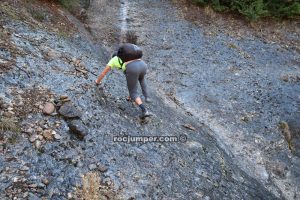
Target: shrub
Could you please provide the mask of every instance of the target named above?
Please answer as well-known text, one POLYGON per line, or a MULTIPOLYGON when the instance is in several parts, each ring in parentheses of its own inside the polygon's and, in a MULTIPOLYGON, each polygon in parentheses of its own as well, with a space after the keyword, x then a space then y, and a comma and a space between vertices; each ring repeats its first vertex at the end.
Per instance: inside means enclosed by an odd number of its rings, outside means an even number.
POLYGON ((254 0, 256 1, 250 0, 246 0, 242 1, 233 1, 231 5, 231 10, 235 10, 244 15, 249 19, 251 20, 255 20, 259 18, 259 17, 263 17, 268 15, 268 11, 265 4, 264 4, 263 0, 254 0))
POLYGON ((19 136, 20 131, 21 133, 21 129, 17 123, 15 119, 11 118, 7 118, 3 117, 5 118, 0 118, 0 140, 3 140, 3 136, 2 134, 7 131, 10 132, 9 136, 7 140, 8 143, 13 144, 17 143, 19 136))
POLYGON ((4 118, 0 118, 0 132, 7 131, 11 131, 16 133, 20 133, 21 132, 21 128, 19 126, 13 118, 9 118, 3 117, 4 118))
POLYGON ((210 5, 217 11, 232 11, 237 12, 245 16, 250 20, 256 20, 262 17, 281 17, 279 18, 288 17, 300 16, 300 2, 297 0, 191 0, 196 4, 201 6, 210 5))
MULTIPOLYGON (((69 10, 71 10, 75 7, 79 5, 80 1, 84 1, 82 0, 47 0, 50 2, 54 2, 58 3, 64 7, 65 8, 69 10)), ((34 0, 25 0, 28 2, 32 2, 34 0)))
POLYGON ((45 20, 46 17, 44 11, 42 10, 31 8, 29 8, 29 12, 34 19, 36 19, 36 20, 41 22, 45 20))
POLYGON ((221 2, 218 0, 195 0, 192 2, 196 3, 196 4, 201 6, 210 5, 212 6, 214 10, 219 11, 224 11, 228 10, 228 7, 226 6, 226 2, 221 2))
POLYGON ((79 0, 58 0, 59 3, 64 7, 69 10, 73 9, 73 8, 79 4, 79 0))

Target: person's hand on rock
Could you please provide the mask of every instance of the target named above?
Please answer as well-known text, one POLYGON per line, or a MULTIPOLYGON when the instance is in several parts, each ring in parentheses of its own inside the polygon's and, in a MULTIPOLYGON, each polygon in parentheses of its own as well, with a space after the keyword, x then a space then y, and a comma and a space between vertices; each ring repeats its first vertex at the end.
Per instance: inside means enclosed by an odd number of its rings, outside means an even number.
POLYGON ((101 80, 99 83, 98 80, 97 80, 95 81, 96 85, 101 85, 102 84, 101 80))

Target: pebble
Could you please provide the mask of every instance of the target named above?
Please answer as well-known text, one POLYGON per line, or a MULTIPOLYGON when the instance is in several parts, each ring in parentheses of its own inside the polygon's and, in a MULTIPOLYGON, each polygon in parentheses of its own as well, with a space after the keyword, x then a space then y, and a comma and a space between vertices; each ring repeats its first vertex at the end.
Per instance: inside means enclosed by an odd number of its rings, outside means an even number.
POLYGON ((41 141, 37 140, 35 142, 35 146, 38 150, 41 146, 41 141))
POLYGON ((21 101, 16 105, 19 107, 24 106, 24 102, 22 101, 21 101))
POLYGON ((14 110, 13 107, 8 107, 7 110, 9 111, 13 111, 14 110))
POLYGON ((38 135, 34 134, 30 136, 29 141, 33 143, 34 142, 38 139, 38 135))
POLYGON ((27 128, 29 129, 25 129, 24 132, 27 133, 33 133, 33 129, 31 128, 27 128))
POLYGON ((8 112, 4 112, 3 115, 5 117, 10 118, 14 115, 12 113, 8 112))
POLYGON ((28 186, 31 188, 36 188, 37 186, 37 184, 32 184, 28 186))
POLYGON ((62 136, 56 133, 54 136, 54 137, 56 140, 60 140, 62 137, 62 136))
POLYGON ((54 131, 49 129, 44 131, 43 132, 42 134, 44 138, 48 140, 51 140, 55 137, 53 136, 57 133, 54 131))
POLYGON ((14 177, 13 180, 14 183, 18 182, 20 180, 16 177, 14 177))
POLYGON ((72 199, 73 197, 72 193, 68 193, 67 196, 68 199, 72 199))
POLYGON ((108 169, 108 167, 100 163, 96 164, 98 165, 98 168, 101 173, 102 171, 102 173, 107 171, 108 169))
POLYGON ((47 186, 43 183, 38 183, 37 187, 38 185, 38 188, 45 188, 47 186))
POLYGON ((51 114, 55 111, 55 107, 52 103, 48 102, 43 106, 43 113, 46 114, 50 115, 51 114))
POLYGON ((15 112, 11 111, 9 111, 7 112, 13 115, 15 115, 15 112))
POLYGON ((22 197, 24 198, 24 199, 28 197, 28 192, 25 192, 22 197))
POLYGON ((58 178, 57 179, 58 182, 63 182, 65 180, 61 177, 60 177, 58 178))
POLYGON ((60 55, 60 53, 52 49, 50 49, 47 53, 48 58, 51 59, 55 59, 59 57, 60 55))
POLYGON ((38 139, 41 140, 45 139, 44 138, 43 135, 38 135, 38 139))
POLYGON ((96 164, 90 164, 89 167, 90 170, 95 170, 97 168, 96 164))
POLYGON ((60 98, 60 100, 67 99, 68 99, 68 96, 66 95, 61 95, 60 98))
POLYGON ((30 168, 28 166, 24 166, 19 170, 24 171, 28 171, 30 168))
POLYGON ((42 180, 42 182, 43 184, 48 185, 49 184, 49 180, 45 178, 42 180))
POLYGON ((200 192, 196 192, 195 195, 196 197, 197 195, 197 199, 202 199, 204 195, 203 192, 199 191, 200 192))
POLYGON ((17 93, 20 94, 24 94, 24 91, 22 90, 17 90, 17 93))
POLYGON ((34 106, 37 108, 39 108, 40 104, 39 103, 35 103, 34 106))
POLYGON ((68 98, 60 100, 64 103, 66 102, 70 102, 71 100, 68 98))
POLYGON ((39 133, 43 131, 43 128, 39 127, 35 129, 37 130, 36 131, 39 133))

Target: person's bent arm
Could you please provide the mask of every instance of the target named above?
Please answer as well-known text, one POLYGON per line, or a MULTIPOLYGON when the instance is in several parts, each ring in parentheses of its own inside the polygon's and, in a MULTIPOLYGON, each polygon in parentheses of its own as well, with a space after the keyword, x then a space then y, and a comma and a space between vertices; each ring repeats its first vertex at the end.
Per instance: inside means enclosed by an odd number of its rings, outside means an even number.
POLYGON ((100 84, 102 80, 105 76, 110 70, 111 68, 108 66, 106 66, 104 70, 102 72, 98 78, 95 82, 97 83, 95 84, 100 84))

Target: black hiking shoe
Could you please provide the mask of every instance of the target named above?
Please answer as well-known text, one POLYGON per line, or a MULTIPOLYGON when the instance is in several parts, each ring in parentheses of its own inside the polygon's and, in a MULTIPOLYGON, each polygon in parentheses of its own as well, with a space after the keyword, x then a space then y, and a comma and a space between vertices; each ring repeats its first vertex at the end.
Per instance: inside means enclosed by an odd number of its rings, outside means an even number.
POLYGON ((142 112, 142 115, 141 113, 140 118, 145 119, 143 118, 149 117, 154 115, 150 112, 148 111, 144 111, 146 112, 142 112))
POLYGON ((152 99, 149 98, 145 98, 145 102, 148 103, 152 103, 152 99))

